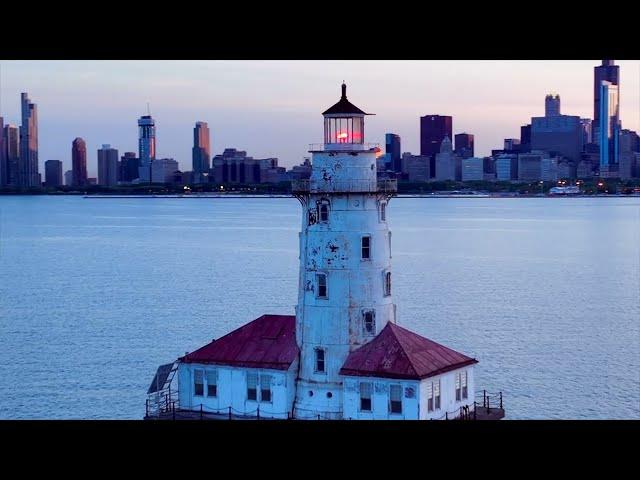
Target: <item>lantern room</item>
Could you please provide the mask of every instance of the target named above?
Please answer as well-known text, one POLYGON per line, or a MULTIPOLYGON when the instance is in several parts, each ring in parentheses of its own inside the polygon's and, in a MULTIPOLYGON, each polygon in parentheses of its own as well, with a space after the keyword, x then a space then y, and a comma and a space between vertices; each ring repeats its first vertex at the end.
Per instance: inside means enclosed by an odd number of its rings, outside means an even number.
POLYGON ((324 141, 325 145, 337 146, 352 145, 362 145, 364 142, 364 116, 369 115, 357 107, 347 100, 346 91, 346 84, 342 83, 342 95, 340 101, 331 107, 323 113, 324 119, 324 141))

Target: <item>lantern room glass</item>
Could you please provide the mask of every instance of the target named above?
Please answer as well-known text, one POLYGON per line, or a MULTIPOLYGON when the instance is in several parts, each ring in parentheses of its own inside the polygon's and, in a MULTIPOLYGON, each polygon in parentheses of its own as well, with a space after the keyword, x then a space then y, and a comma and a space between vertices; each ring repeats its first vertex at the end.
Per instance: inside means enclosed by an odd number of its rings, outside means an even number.
POLYGON ((350 117, 325 117, 325 144, 364 144, 364 117, 350 117))

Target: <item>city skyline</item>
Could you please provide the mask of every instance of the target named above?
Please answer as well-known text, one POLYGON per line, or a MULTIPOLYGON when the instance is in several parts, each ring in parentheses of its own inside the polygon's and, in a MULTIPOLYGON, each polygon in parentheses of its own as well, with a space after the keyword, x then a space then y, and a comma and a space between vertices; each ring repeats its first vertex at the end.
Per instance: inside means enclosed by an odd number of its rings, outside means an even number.
MULTIPOLYGON (((157 158, 175 158, 183 171, 191 168, 193 127, 197 121, 207 122, 211 133, 211 155, 220 154, 226 147, 249 151, 256 157, 278 157, 281 165, 289 168, 302 162, 307 144, 320 141, 316 127, 320 120, 317 104, 329 104, 343 78, 356 93, 352 100, 358 104, 368 104, 377 116, 368 119, 367 141, 379 143, 384 149, 385 133, 396 133, 402 138, 402 152, 420 153, 420 116, 434 114, 453 116, 453 135, 464 132, 474 134, 476 155, 484 156, 502 145, 503 139, 519 137, 520 126, 529 123, 531 117, 543 115, 545 95, 556 92, 562 99, 562 114, 593 118, 593 69, 601 60, 582 61, 202 61, 2 61, 1 115, 5 124, 20 125, 20 93, 26 92, 39 109, 39 170, 44 173, 44 162, 49 159, 61 159, 65 171, 71 168, 69 143, 79 136, 86 140, 88 177, 97 177, 97 150, 104 144, 110 144, 121 152, 137 152, 137 119, 146 114, 148 101, 157 127, 157 158)), ((640 130, 640 61, 615 61, 620 67, 620 117, 624 129, 640 130)))

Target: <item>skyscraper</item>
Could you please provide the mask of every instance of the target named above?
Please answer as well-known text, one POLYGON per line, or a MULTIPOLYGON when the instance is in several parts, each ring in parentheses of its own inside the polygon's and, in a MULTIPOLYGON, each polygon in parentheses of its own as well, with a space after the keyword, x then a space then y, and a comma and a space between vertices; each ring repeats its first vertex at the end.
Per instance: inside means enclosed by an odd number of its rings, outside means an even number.
POLYGON ((120 165, 121 172, 120 177, 122 182, 131 182, 137 179, 139 174, 139 160, 136 156, 135 152, 125 152, 121 158, 120 165))
POLYGON ((86 143, 82 138, 78 137, 72 143, 72 160, 73 182, 73 186, 83 186, 87 184, 87 174, 86 151, 86 143))
POLYGON ((460 133, 455 135, 455 153, 463 158, 469 158, 474 156, 474 135, 466 133, 460 133))
POLYGON ((37 116, 37 106, 30 101, 27 93, 23 92, 21 95, 21 103, 22 123, 20 131, 20 154, 18 172, 18 181, 20 186, 28 187, 35 186, 40 186, 40 178, 38 164, 38 139, 37 116))
POLYGON ((620 131, 619 108, 619 91, 618 86, 604 79, 601 83, 599 102, 600 107, 598 131, 598 143, 600 147, 600 169, 601 175, 607 175, 617 171, 619 160, 619 135, 620 131))
POLYGON ((151 181, 151 163, 155 160, 156 152, 156 143, 155 120, 149 115, 144 115, 138 120, 139 134, 139 178, 141 182, 147 183, 151 181))
POLYGON ((595 142, 599 144, 600 137, 599 134, 599 123, 601 108, 600 104, 601 94, 601 85, 603 80, 609 82, 613 85, 619 85, 619 66, 614 65, 614 60, 602 60, 601 66, 594 67, 594 95, 593 138, 595 142))
POLYGON ((192 166, 195 183, 204 183, 206 179, 205 173, 208 174, 210 167, 211 152, 210 145, 210 131, 206 122, 198 121, 194 128, 194 142, 192 150, 192 166))
POLYGON ((432 178, 436 175, 435 155, 440 152, 440 147, 442 142, 445 137, 452 138, 452 116, 430 115, 420 117, 420 155, 427 155, 431 157, 430 164, 430 173, 432 178))
POLYGON ((4 119, 0 115, 0 187, 8 185, 8 166, 6 160, 6 155, 4 137, 4 119))
POLYGON ((47 160, 45 163, 45 186, 50 187, 54 187, 61 186, 63 183, 62 162, 59 160, 47 160))
POLYGON ((15 186, 19 185, 18 181, 19 159, 20 145, 19 140, 20 138, 19 127, 10 124, 4 125, 3 140, 5 155, 5 164, 7 168, 7 184, 10 185, 15 186))
POLYGON ((113 186, 117 185, 118 179, 118 150, 113 148, 108 144, 103 144, 101 149, 97 150, 98 160, 98 184, 105 186, 113 186))
POLYGON ((391 133, 387 133, 385 136, 385 153, 387 156, 387 163, 386 168, 392 170, 397 173, 402 172, 401 157, 401 139, 399 135, 391 133))
POLYGON ((548 94, 545 98, 545 117, 555 116, 559 116, 561 113, 561 109, 560 96, 557 94, 548 94))

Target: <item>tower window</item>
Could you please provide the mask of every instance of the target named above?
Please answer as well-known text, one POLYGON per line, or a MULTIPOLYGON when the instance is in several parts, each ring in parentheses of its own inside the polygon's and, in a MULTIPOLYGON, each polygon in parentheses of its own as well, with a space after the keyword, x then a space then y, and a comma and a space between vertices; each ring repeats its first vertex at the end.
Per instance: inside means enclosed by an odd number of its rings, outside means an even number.
POLYGON ((365 236, 361 238, 361 255, 362 259, 366 259, 364 260, 370 259, 370 253, 371 237, 369 236, 365 236))
POLYGON ((389 255, 390 259, 391 257, 391 232, 388 232, 389 255))
POLYGON ((374 335, 376 330, 375 323, 375 311, 371 310, 363 311, 363 319, 364 333, 367 335, 374 335))
POLYGON ((380 220, 383 222, 387 221, 386 220, 386 202, 381 202, 380 205, 380 220))
POLYGON ((318 214, 319 222, 323 223, 327 223, 328 222, 329 212, 329 201, 325 199, 322 199, 318 204, 318 214))
POLYGON ((207 397, 217 397, 217 370, 206 370, 207 392, 207 397))
POLYGON ((384 277, 384 295, 386 296, 390 296, 391 294, 391 272, 385 272, 384 277))
POLYGON ((401 385, 390 385, 390 398, 389 409, 390 413, 398 414, 402 414, 402 389, 401 385))
POLYGON ((194 396, 204 396, 204 374, 203 370, 199 369, 194 369, 194 396))
POLYGON ((326 274, 316 274, 317 288, 317 298, 328 298, 327 291, 327 281, 326 274))
POLYGON ((315 348, 315 372, 320 373, 324 373, 326 372, 325 367, 325 350, 321 348, 317 348, 316 350, 315 348))
POLYGON ((372 382, 360 382, 360 410, 370 412, 372 403, 371 402, 372 386, 372 382))

